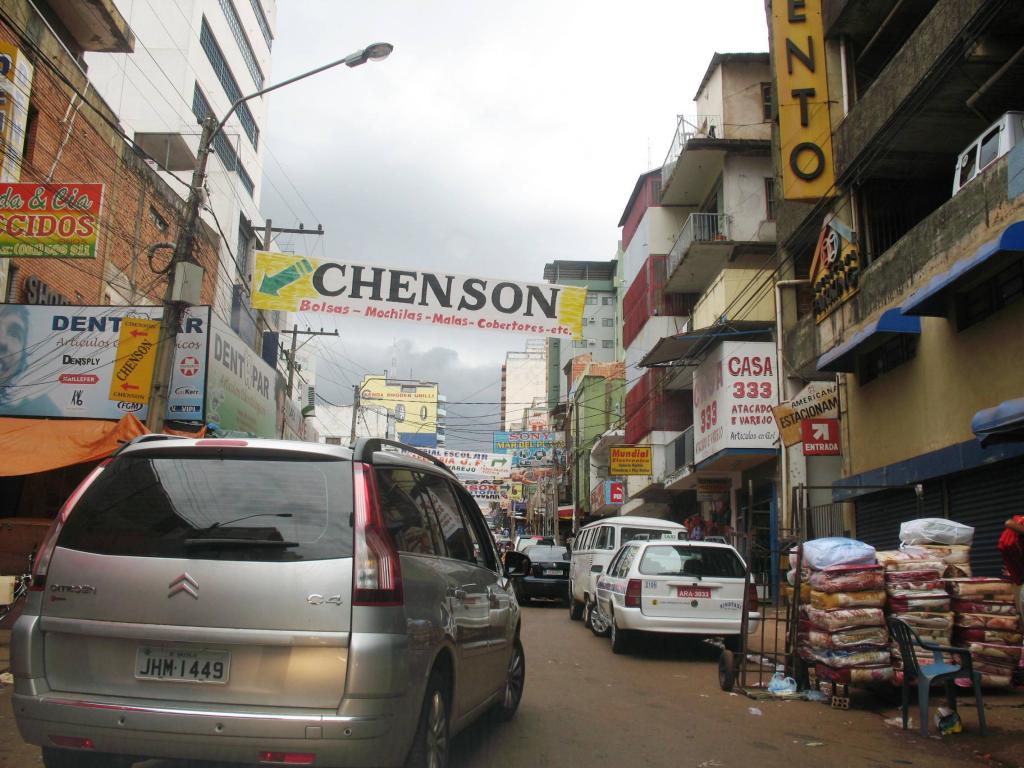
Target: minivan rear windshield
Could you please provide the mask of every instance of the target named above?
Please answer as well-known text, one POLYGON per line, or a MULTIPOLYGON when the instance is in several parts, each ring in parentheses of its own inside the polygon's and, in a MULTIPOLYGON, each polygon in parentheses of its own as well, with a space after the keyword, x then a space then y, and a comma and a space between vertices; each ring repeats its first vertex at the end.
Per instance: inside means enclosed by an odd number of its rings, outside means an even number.
POLYGON ((314 560, 352 556, 352 485, 349 461, 296 459, 131 454, 118 457, 100 474, 70 514, 57 545, 98 554, 176 558, 271 561, 314 560))
POLYGON ((737 553, 732 548, 691 545, 665 545, 649 546, 646 550, 639 566, 640 573, 644 575, 667 576, 687 576, 741 579, 745 577, 745 568, 737 553))

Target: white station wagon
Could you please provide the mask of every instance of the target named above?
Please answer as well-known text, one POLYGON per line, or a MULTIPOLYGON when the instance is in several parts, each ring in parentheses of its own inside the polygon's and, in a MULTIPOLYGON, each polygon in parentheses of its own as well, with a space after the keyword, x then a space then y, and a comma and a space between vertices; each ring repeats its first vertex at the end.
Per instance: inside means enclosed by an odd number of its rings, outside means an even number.
POLYGON ((599 625, 606 622, 614 653, 626 653, 631 636, 637 632, 681 634, 709 637, 722 637, 730 650, 739 650, 744 609, 748 611, 748 632, 754 632, 760 619, 754 584, 747 585, 745 564, 736 550, 727 544, 666 539, 630 541, 617 552, 597 581, 597 616, 593 617, 596 632, 605 629, 599 625))

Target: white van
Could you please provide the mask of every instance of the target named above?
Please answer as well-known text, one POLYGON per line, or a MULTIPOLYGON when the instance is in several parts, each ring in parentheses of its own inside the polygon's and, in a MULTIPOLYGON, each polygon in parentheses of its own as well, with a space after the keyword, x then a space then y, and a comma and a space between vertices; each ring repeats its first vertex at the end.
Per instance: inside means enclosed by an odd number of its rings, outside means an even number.
POLYGON ((685 536, 686 528, 681 524, 655 518, 635 516, 618 516, 595 521, 582 527, 578 532, 573 543, 569 574, 569 611, 571 620, 578 620, 584 616, 584 612, 591 609, 595 598, 593 566, 600 566, 604 569, 621 546, 630 541, 640 538, 654 539, 666 536, 678 537, 681 531, 685 536))
POLYGON ((956 195, 965 185, 982 173, 999 158, 1006 154, 1024 138, 1024 112, 1010 111, 1005 113, 992 125, 987 129, 959 155, 955 171, 952 194, 956 195))

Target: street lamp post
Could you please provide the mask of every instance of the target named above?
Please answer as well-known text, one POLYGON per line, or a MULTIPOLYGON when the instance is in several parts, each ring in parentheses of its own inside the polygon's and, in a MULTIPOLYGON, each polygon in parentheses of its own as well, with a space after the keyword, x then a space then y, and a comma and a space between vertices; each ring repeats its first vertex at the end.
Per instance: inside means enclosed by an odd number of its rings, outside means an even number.
POLYGON ((147 425, 150 432, 159 432, 163 430, 178 330, 186 303, 174 300, 175 270, 179 264, 193 261, 193 245, 198 224, 207 164, 214 140, 240 105, 247 101, 342 64, 352 68, 373 60, 382 60, 388 57, 394 48, 390 43, 374 43, 347 56, 265 88, 236 100, 219 123, 211 114, 203 120, 196 166, 192 177, 186 210, 170 265, 167 269, 168 283, 164 299, 164 311, 161 325, 147 425))

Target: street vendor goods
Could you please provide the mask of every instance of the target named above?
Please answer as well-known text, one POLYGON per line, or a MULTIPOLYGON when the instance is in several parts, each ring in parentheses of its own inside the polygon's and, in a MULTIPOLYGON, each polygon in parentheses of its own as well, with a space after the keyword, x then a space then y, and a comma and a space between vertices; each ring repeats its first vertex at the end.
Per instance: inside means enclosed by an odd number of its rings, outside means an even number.
POLYGON ((820 570, 812 571, 809 578, 812 589, 821 592, 830 593, 878 590, 884 588, 884 574, 881 566, 875 565, 839 565, 820 570))
POLYGON ((886 594, 884 590, 873 590, 854 592, 844 592, 828 593, 812 590, 811 597, 811 605, 816 608, 832 609, 862 607, 880 607, 884 605, 886 600, 886 594))
POLYGON ((846 667, 831 667, 822 663, 815 664, 815 675, 819 681, 828 681, 841 684, 862 685, 877 683, 891 682, 894 677, 894 669, 888 661, 884 664, 850 668, 846 667))
POLYGON ((974 532, 973 527, 942 518, 923 518, 901 523, 899 538, 903 544, 947 544, 968 545, 972 543, 974 532))
POLYGON ((895 597, 890 599, 887 604, 892 613, 896 614, 913 611, 936 612, 944 612, 949 611, 950 603, 949 597, 934 597, 930 596, 925 598, 907 597, 895 597))
POLYGON ((952 595, 963 598, 975 598, 992 601, 1012 601, 1014 596, 1013 584, 1005 579, 982 577, 972 577, 974 578, 952 579, 948 580, 948 589, 952 595))
POLYGON ((863 646, 877 646, 883 648, 887 646, 889 640, 887 630, 883 627, 863 627, 833 632, 828 632, 811 629, 808 633, 807 638, 808 644, 816 648, 831 649, 846 649, 863 646))
POLYGON ((875 564, 875 549, 870 545, 853 539, 842 537, 829 537, 807 541, 803 546, 803 562, 810 568, 819 570, 838 565, 851 564, 875 564))
POLYGON ((820 609, 809 606, 806 609, 806 614, 809 621, 814 627, 829 631, 837 631, 849 628, 863 626, 872 626, 885 627, 884 614, 880 608, 855 608, 836 610, 830 610, 820 609))
POLYGON ((952 610, 959 613, 970 614, 1010 615, 1017 616, 1017 607, 1011 602, 1003 602, 962 599, 953 599, 951 603, 952 610))

